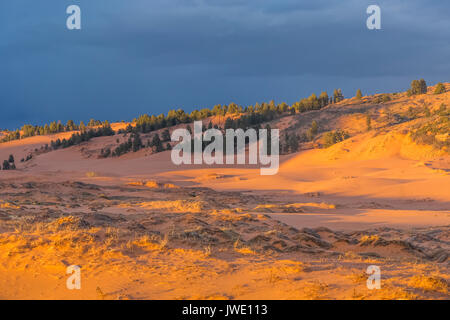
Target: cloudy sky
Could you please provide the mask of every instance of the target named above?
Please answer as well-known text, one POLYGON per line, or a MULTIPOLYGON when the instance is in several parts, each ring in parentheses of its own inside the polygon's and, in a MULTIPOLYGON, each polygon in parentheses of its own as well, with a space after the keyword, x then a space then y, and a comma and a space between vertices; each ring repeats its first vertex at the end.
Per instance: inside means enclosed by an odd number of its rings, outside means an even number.
POLYGON ((342 88, 345 96, 353 96, 358 87, 366 93, 405 91, 412 79, 425 78, 429 84, 450 80, 450 1, 439 0, 146 0, 0 0, 0 128, 14 128, 25 123, 40 124, 55 120, 87 120, 91 118, 114 121, 129 120, 142 113, 158 114, 174 108, 193 109, 234 102, 244 106, 273 99, 277 102, 291 103, 314 92, 318 94, 323 90, 330 92, 335 88, 342 88), (66 27, 66 8, 73 4, 79 5, 82 12, 82 30, 69 31, 66 27), (371 3, 381 6, 381 30, 371 31, 366 28, 366 9, 371 3))

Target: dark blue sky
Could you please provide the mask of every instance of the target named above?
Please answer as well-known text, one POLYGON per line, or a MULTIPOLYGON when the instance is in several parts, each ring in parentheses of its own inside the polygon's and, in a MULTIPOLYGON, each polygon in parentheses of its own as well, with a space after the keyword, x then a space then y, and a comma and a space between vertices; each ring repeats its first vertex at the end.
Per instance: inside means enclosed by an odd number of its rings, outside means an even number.
POLYGON ((193 109, 234 102, 244 106, 272 99, 291 103, 314 92, 331 91, 336 87, 342 88, 345 96, 353 96, 358 87, 365 93, 404 91, 413 78, 425 78, 430 85, 440 81, 450 81, 450 1, 440 0, 124 0, 0 0, 0 128, 14 128, 25 123, 40 124, 54 120, 86 120, 90 119, 129 120, 142 113, 158 114, 173 108, 193 109), (82 12, 82 31, 69 31, 66 27, 66 8, 72 4, 80 5, 82 12), (366 28, 366 7, 377 3, 382 9, 382 30, 371 31, 366 28))

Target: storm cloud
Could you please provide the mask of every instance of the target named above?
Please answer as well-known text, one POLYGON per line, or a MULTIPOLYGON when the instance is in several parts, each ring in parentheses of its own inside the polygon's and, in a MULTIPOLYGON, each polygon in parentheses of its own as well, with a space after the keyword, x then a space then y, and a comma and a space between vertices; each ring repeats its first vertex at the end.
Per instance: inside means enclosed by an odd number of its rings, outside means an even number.
POLYGON ((260 101, 293 102, 314 92, 342 88, 345 96, 353 96, 358 87, 365 93, 404 91, 412 79, 425 78, 430 84, 450 80, 450 33, 450 2, 437 0, 385 0, 376 2, 361 0, 135 0, 60 0, 56 1, 4 0, 0 4, 0 97, 1 107, 0 128, 14 128, 25 123, 40 124, 54 120, 87 120, 91 118, 114 121, 131 119, 141 113, 159 114, 173 108, 193 109, 234 102, 245 106, 260 101), (371 3, 381 6, 382 30, 367 30, 366 25, 366 9, 371 3), (82 14, 82 30, 66 29, 66 8, 73 4, 80 5, 82 14))

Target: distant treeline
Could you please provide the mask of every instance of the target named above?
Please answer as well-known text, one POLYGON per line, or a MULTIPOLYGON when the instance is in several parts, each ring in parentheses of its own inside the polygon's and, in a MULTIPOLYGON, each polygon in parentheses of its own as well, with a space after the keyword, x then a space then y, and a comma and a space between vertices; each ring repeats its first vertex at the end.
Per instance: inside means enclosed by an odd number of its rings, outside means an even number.
MULTIPOLYGON (((130 126, 125 129, 119 130, 119 133, 131 132, 136 133, 146 133, 160 129, 170 127, 178 124, 189 123, 198 120, 202 120, 212 116, 219 116, 247 114, 251 117, 240 121, 248 121, 248 124, 242 123, 237 126, 239 127, 269 121, 282 114, 288 112, 292 114, 321 109, 328 104, 340 102, 344 99, 341 89, 335 89, 332 96, 329 96, 327 92, 323 91, 318 97, 314 94, 290 105, 284 103, 276 104, 272 101, 245 107, 240 106, 234 103, 227 105, 215 105, 212 109, 206 108, 199 110, 195 110, 188 114, 183 109, 174 110, 170 110, 167 115, 161 114, 157 116, 145 114, 133 119, 134 126, 130 126)), ((6 142, 39 135, 46 135, 77 130, 81 131, 85 131, 89 128, 101 126, 109 126, 108 121, 102 122, 98 120, 91 119, 86 126, 82 120, 77 126, 72 119, 64 125, 59 121, 41 126, 25 125, 20 129, 8 132, 8 134, 0 140, 0 142, 6 142)), ((427 85, 424 79, 419 80, 412 80, 410 88, 407 92, 408 96, 427 93, 427 85)), ((445 92, 445 87, 442 83, 438 83, 434 94, 439 94, 445 92)), ((357 98, 362 98, 362 93, 358 89, 357 98)), ((388 102, 383 100, 377 102, 388 102)))
POLYGON ((56 122, 52 122, 43 126, 24 125, 22 128, 8 133, 7 135, 0 140, 0 142, 6 142, 25 138, 34 136, 56 134, 56 133, 65 132, 75 131, 77 130, 84 131, 89 128, 98 126, 103 125, 109 125, 108 121, 102 122, 98 120, 91 119, 86 127, 82 120, 79 125, 76 125, 73 120, 69 120, 65 126, 60 121, 56 122))
MULTIPOLYGON (((331 99, 325 91, 318 97, 314 94, 293 104, 290 106, 285 103, 276 104, 273 100, 268 103, 257 103, 253 106, 243 107, 232 103, 228 105, 217 105, 210 109, 194 110, 189 114, 185 113, 182 109, 169 111, 167 115, 162 114, 158 116, 144 114, 133 120, 135 126, 129 125, 124 129, 118 131, 119 134, 125 134, 130 133, 131 135, 127 141, 121 144, 114 149, 106 148, 102 150, 100 157, 105 158, 111 156, 120 156, 132 151, 135 152, 145 147, 153 148, 154 152, 159 152, 171 149, 170 143, 162 144, 171 140, 167 128, 175 125, 192 123, 194 121, 202 120, 213 116, 220 117, 224 117, 223 128, 215 125, 210 121, 207 127, 203 126, 203 130, 214 128, 221 130, 232 129, 246 129, 250 128, 259 129, 263 123, 271 121, 287 113, 290 114, 301 113, 313 110, 318 110, 332 102, 340 102, 343 98, 342 91, 338 88, 331 99), (145 145, 141 140, 140 134, 148 133, 161 129, 167 129, 162 132, 162 139, 156 132, 151 140, 145 145)), ((191 128, 188 124, 187 129, 191 132, 191 128)), ((290 142, 294 144, 297 142, 290 142)))
POLYGON ((322 92, 319 97, 314 94, 290 105, 284 103, 276 104, 273 100, 268 103, 265 102, 245 107, 240 106, 234 103, 227 105, 216 105, 211 109, 206 108, 199 110, 195 110, 188 114, 182 109, 174 110, 170 110, 167 115, 161 114, 157 116, 145 114, 134 119, 135 126, 130 125, 125 129, 118 130, 118 133, 146 133, 165 128, 177 125, 205 119, 212 116, 221 117, 226 117, 224 125, 225 129, 230 128, 247 128, 265 122, 270 121, 285 113, 295 114, 320 109, 331 103, 336 103, 344 99, 341 89, 335 89, 332 97, 328 96, 327 92, 322 92), (236 115, 237 120, 230 119, 232 115, 236 115))
MULTIPOLYGON (((234 125, 238 127, 245 127, 272 120, 284 113, 288 112, 292 114, 320 109, 330 103, 338 102, 344 99, 341 89, 335 89, 332 97, 328 96, 327 92, 322 92, 319 97, 314 94, 290 105, 284 103, 276 104, 273 100, 268 103, 257 103, 252 106, 243 107, 233 103, 226 105, 217 105, 210 109, 206 108, 199 110, 195 110, 188 114, 183 109, 174 110, 170 110, 167 115, 161 114, 157 116, 145 114, 133 119, 134 126, 129 126, 125 129, 118 130, 118 133, 132 132, 133 133, 146 133, 184 123, 190 123, 197 120, 201 120, 213 116, 241 115, 246 114, 246 117, 238 116, 240 122, 234 125)), ((86 132, 88 129, 99 126, 109 127, 108 121, 102 122, 98 120, 91 119, 86 126, 82 121, 78 125, 72 120, 67 121, 65 126, 59 121, 41 126, 25 125, 20 129, 10 132, 0 140, 0 142, 6 142, 34 136, 54 134, 62 132, 77 131, 86 132)), ((224 126, 229 126, 231 120, 224 120, 230 122, 224 126)), ((73 137, 77 142, 79 137, 73 137)))
POLYGON ((69 139, 58 139, 55 141, 51 140, 51 148, 54 149, 65 148, 76 145, 89 140, 96 137, 107 136, 111 136, 115 135, 115 132, 108 123, 106 123, 100 127, 95 129, 84 130, 79 133, 72 134, 69 139))

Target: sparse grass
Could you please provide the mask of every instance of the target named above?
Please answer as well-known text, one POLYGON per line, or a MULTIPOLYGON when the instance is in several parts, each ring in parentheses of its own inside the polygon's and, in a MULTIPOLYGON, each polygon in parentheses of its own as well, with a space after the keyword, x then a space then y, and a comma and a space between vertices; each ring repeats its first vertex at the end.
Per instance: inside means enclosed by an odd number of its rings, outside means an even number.
POLYGON ((337 205, 321 202, 323 203, 316 203, 310 202, 308 203, 300 203, 278 204, 260 204, 255 207, 252 211, 275 212, 303 212, 304 210, 308 210, 312 208, 323 209, 335 209, 337 205))
POLYGON ((57 219, 49 223, 47 226, 49 230, 57 231, 68 230, 76 231, 81 229, 85 229, 89 227, 89 224, 84 220, 78 217, 74 216, 66 216, 57 219))
POLYGON ((343 254, 339 255, 338 260, 352 260, 350 261, 357 260, 361 260, 362 258, 361 256, 352 251, 347 251, 343 254))
POLYGON ((368 275, 364 272, 353 272, 345 277, 349 278, 353 283, 364 283, 367 281, 368 277, 368 275))
POLYGON ((283 265, 279 268, 287 275, 297 275, 305 271, 305 265, 301 262, 297 262, 291 261, 293 262, 286 262, 286 265, 283 265))
POLYGON ((359 244, 362 245, 367 245, 372 244, 380 240, 380 237, 377 235, 365 235, 361 237, 359 244))
POLYGON ((212 254, 212 248, 211 246, 207 246, 203 248, 203 253, 205 257, 210 257, 212 254))
POLYGON ((239 238, 234 242, 233 248, 234 246, 234 251, 244 255, 254 255, 255 253, 255 251, 250 248, 250 247, 242 245, 242 244, 239 238))
POLYGON ((273 268, 271 268, 270 273, 268 278, 268 282, 271 284, 272 284, 281 280, 281 278, 273 268))
POLYGON ((0 208, 3 209, 20 209, 20 206, 19 205, 15 205, 15 204, 8 201, 6 201, 0 200, 0 208))
POLYGON ((319 281, 311 281, 304 289, 304 291, 307 297, 307 299, 316 300, 323 299, 326 295, 328 291, 329 287, 329 285, 323 282, 319 281))
POLYGON ((443 105, 437 112, 436 110, 436 115, 431 118, 426 123, 422 123, 412 130, 411 137, 416 143, 428 145, 432 145, 434 148, 446 151, 448 152, 450 149, 450 109, 443 105))
POLYGON ((193 213, 198 213, 203 210, 205 206, 204 202, 200 201, 180 200, 175 200, 171 201, 155 201, 143 202, 139 204, 140 207, 148 209, 157 210, 161 210, 167 212, 179 212, 184 213, 188 212, 193 213))
POLYGON ((151 180, 149 182, 148 180, 145 184, 145 187, 150 188, 160 188, 161 186, 157 181, 151 180))
POLYGON ((159 250, 162 250, 160 251, 167 249, 167 246, 169 242, 169 235, 167 234, 165 234, 163 238, 160 239, 159 244, 159 250))
POLYGON ((427 291, 432 291, 444 293, 448 293, 448 286, 449 288, 448 282, 444 279, 440 277, 436 276, 417 275, 412 277, 408 284, 412 287, 419 289, 421 289, 427 291))
MULTIPOLYGON (((180 194, 187 197, 172 201, 179 192, 169 192, 161 199, 161 190, 129 189, 135 193, 128 199, 126 193, 117 198, 117 190, 101 187, 84 195, 79 184, 69 196, 54 192, 56 200, 43 204, 25 203, 21 199, 10 203, 26 206, 20 211, 0 210, 0 228, 7 231, 0 232, 0 258, 2 265, 15 270, 23 270, 41 265, 54 271, 53 275, 64 275, 65 261, 77 263, 99 275, 105 272, 112 282, 123 276, 133 278, 129 288, 121 288, 120 295, 139 291, 143 294, 130 294, 130 298, 151 297, 149 279, 155 280, 169 297, 171 290, 177 291, 177 295, 191 297, 195 295, 209 296, 202 291, 211 290, 213 285, 221 286, 225 297, 240 297, 251 294, 260 297, 273 289, 273 297, 289 298, 298 297, 313 299, 343 298, 364 299, 368 298, 395 299, 434 298, 445 298, 448 293, 447 278, 411 276, 421 274, 442 274, 443 264, 435 269, 421 269, 391 252, 386 253, 392 259, 387 264, 384 257, 379 259, 383 272, 382 290, 368 291, 364 283, 368 277, 363 271, 369 261, 363 253, 357 254, 364 249, 357 244, 371 244, 391 238, 388 231, 378 235, 369 229, 365 234, 314 229, 309 233, 286 226, 263 214, 246 214, 246 209, 257 206, 257 199, 248 203, 234 202, 226 209, 209 198, 205 191, 203 208, 198 212, 186 210, 185 203, 196 205, 197 201, 191 200, 192 191, 180 190, 180 194), (85 212, 86 205, 73 209, 65 201, 82 203, 82 200, 98 203, 106 203, 105 209, 98 212, 85 212), (118 205, 123 202, 135 205, 147 200, 149 205, 135 214, 123 214, 118 205), (318 241, 332 241, 342 240, 325 253, 318 241), (231 290, 237 278, 245 280, 245 285, 231 290), (223 274, 230 277, 230 285, 223 283, 223 274), (178 286, 185 279, 194 286, 178 286), (112 201, 107 201, 97 198, 107 198, 106 192, 112 201), (338 262, 335 254, 343 253, 338 262), (308 253, 296 248, 308 248, 308 253), (343 268, 337 274, 335 266, 343 268), (269 251, 271 246, 280 250, 269 251), (33 208, 40 205, 42 209, 33 208)), ((281 208, 298 208, 317 211, 336 207, 327 203, 284 203, 280 201, 259 206, 277 210, 281 208)), ((105 284, 104 288, 91 292, 93 298, 110 299, 119 295, 113 285, 105 284)))
POLYGON ((418 296, 411 292, 399 287, 386 286, 382 286, 382 289, 378 290, 377 291, 377 298, 381 299, 382 300, 415 300, 419 298, 418 296))

